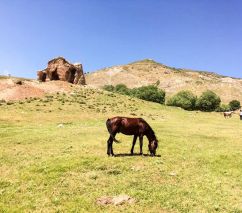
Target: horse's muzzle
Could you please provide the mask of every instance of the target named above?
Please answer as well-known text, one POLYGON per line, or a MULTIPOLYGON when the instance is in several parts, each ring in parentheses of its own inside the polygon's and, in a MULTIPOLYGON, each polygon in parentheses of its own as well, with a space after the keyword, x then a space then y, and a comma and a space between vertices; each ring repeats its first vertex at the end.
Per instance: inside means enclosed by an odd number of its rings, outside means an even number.
POLYGON ((152 152, 150 155, 152 156, 150 157, 154 157, 155 155, 156 154, 152 152))

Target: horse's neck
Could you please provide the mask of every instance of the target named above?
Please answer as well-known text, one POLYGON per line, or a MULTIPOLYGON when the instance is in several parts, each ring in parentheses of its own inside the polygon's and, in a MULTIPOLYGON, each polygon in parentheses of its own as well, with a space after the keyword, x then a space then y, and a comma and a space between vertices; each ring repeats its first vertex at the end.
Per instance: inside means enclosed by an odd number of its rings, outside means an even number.
POLYGON ((156 139, 156 137, 154 133, 150 133, 150 132, 146 134, 147 137, 149 141, 150 142, 156 139))

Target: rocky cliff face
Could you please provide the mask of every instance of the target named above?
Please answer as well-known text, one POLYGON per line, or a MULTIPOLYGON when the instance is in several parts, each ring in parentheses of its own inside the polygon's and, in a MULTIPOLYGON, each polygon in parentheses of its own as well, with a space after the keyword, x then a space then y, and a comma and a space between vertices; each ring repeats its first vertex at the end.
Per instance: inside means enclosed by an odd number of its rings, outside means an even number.
POLYGON ((61 57, 57 57, 49 61, 46 69, 37 72, 37 76, 39 81, 44 82, 47 80, 51 80, 49 81, 56 80, 67 81, 67 82, 75 84, 84 85, 86 84, 82 64, 72 64, 68 62, 65 58, 61 57))

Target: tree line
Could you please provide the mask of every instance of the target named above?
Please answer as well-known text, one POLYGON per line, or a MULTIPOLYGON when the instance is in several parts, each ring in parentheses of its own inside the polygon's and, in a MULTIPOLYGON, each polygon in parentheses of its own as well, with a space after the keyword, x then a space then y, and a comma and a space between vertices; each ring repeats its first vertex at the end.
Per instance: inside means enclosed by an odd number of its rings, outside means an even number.
POLYGON ((114 92, 138 98, 144 100, 158 103, 163 104, 170 106, 180 107, 186 110, 197 110, 209 112, 213 111, 222 112, 240 109, 241 106, 239 100, 233 100, 228 103, 230 104, 221 104, 221 100, 219 96, 214 92, 210 90, 205 91, 198 97, 191 92, 187 90, 183 90, 177 93, 171 97, 166 101, 166 92, 163 90, 158 88, 157 85, 153 85, 143 86, 135 88, 129 88, 124 84, 117 84, 116 86, 110 85, 105 85, 102 89, 112 92, 114 92))

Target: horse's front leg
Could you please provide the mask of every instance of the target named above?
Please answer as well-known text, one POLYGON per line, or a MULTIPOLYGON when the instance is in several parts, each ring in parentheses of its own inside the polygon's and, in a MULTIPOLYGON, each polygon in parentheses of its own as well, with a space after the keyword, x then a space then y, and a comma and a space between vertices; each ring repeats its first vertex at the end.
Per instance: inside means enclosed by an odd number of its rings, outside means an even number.
POLYGON ((112 156, 114 156, 113 147, 113 140, 112 140, 110 145, 111 155, 112 156))
POLYGON ((134 147, 136 143, 137 137, 138 136, 134 135, 132 146, 131 151, 131 155, 133 155, 134 147))
POLYGON ((107 155, 110 155, 112 152, 112 146, 111 148, 112 140, 113 140, 111 136, 110 136, 107 142, 107 155))
POLYGON ((139 136, 140 148, 140 155, 143 155, 142 146, 143 148, 143 136, 141 136, 143 135, 139 136))

